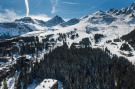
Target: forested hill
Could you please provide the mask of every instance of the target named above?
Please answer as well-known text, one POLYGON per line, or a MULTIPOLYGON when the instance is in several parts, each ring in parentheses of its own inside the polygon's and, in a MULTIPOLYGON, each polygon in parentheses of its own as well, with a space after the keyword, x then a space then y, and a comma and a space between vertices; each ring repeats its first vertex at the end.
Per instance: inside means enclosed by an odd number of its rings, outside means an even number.
MULTIPOLYGON (((63 89, 135 89, 135 66, 126 59, 122 57, 120 57, 120 58, 115 55, 114 54, 111 58, 110 55, 109 57, 110 53, 106 48, 104 51, 98 48, 93 49, 93 48, 90 47, 80 48, 79 49, 74 47, 74 45, 72 45, 69 49, 68 47, 65 43, 62 47, 59 47, 54 50, 48 54, 44 55, 44 61, 43 59, 40 63, 36 62, 34 67, 32 67, 32 71, 29 76, 30 79, 30 77, 34 80, 38 80, 36 81, 40 82, 44 79, 49 79, 47 78, 56 79, 62 82, 63 86, 63 89)), ((23 76, 21 77, 23 78, 25 77, 23 76)), ((26 78, 25 82, 27 80, 26 78)), ((19 79, 22 80, 21 78, 19 79)))

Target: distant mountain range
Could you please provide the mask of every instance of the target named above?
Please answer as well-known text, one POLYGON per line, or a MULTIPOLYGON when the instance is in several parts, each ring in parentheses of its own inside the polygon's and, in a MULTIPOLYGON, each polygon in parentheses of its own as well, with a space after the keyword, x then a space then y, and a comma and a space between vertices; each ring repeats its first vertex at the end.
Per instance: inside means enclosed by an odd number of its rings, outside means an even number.
POLYGON ((42 30, 46 30, 47 28, 51 28, 55 26, 56 28, 56 26, 67 27, 78 24, 79 23, 83 21, 87 22, 89 24, 95 24, 99 25, 104 24, 108 25, 123 24, 129 25, 131 24, 135 24, 135 3, 132 4, 132 5, 125 8, 119 9, 121 10, 115 9, 110 9, 110 10, 105 12, 103 11, 98 11, 92 14, 86 16, 79 19, 73 18, 75 19, 71 19, 68 21, 64 21, 64 19, 62 17, 58 16, 56 16, 51 19, 47 21, 37 20, 39 19, 33 19, 30 17, 26 17, 19 19, 15 20, 14 22, 4 23, 0 23, 0 29, 1 27, 0 32, 1 32, 0 36, 3 37, 3 35, 10 35, 10 37, 15 36, 21 35, 32 31, 36 31, 41 30, 42 27, 42 30))
MULTIPOLYGON (((51 19, 47 21, 40 20, 36 19, 32 19, 31 17, 27 17, 21 18, 11 22, 0 23, 0 89, 39 89, 47 87, 51 89, 58 89, 54 87, 62 86, 62 81, 65 89, 134 89, 135 85, 135 68, 133 64, 135 63, 135 3, 125 8, 119 9, 111 9, 107 11, 98 11, 92 14, 87 15, 78 19, 79 18, 73 18, 67 21, 66 21, 61 17, 57 15, 51 19), (43 78, 54 78, 59 80, 45 79, 43 78), (40 84, 38 83, 44 81, 40 84)), ((62 87, 59 89, 64 89, 62 87)))

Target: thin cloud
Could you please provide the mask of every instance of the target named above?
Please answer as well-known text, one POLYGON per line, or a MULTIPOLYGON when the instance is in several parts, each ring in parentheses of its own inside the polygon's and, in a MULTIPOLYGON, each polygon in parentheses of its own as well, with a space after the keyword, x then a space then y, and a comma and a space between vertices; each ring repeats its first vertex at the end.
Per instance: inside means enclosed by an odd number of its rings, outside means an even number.
POLYGON ((52 8, 52 9, 51 13, 54 14, 58 11, 57 10, 58 0, 51 0, 52 8))
MULTIPOLYGON (((0 13, 0 23, 3 22, 12 22, 16 20, 17 19, 19 19, 25 17, 25 15, 21 15, 17 13, 13 10, 6 9, 1 12, 0 13)), ((30 15, 31 18, 45 21, 49 20, 51 17, 47 16, 49 15, 43 14, 37 14, 35 15, 30 15)))
POLYGON ((63 2, 63 4, 75 5, 77 5, 81 3, 73 2, 63 2))
POLYGON ((31 18, 40 20, 47 21, 52 18, 45 14, 38 14, 36 15, 30 15, 31 18))
POLYGON ((16 19, 20 18, 20 17, 15 11, 6 9, 6 10, 3 11, 5 12, 1 12, 0 15, 0 22, 11 22, 15 20, 16 19))

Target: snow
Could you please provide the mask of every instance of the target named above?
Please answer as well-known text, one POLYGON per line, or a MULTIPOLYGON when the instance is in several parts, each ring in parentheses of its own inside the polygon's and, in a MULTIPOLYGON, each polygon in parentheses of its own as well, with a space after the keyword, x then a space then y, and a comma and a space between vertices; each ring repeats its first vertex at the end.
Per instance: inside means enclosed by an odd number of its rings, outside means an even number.
MULTIPOLYGON (((116 21, 112 23, 107 25, 108 24, 93 24, 89 22, 88 21, 90 17, 91 19, 92 15, 90 15, 86 18, 83 18, 79 23, 71 26, 66 27, 56 26, 52 28, 57 30, 43 30, 30 32, 26 34, 22 35, 23 36, 38 36, 40 39, 41 42, 42 40, 46 36, 50 34, 54 34, 52 38, 57 39, 58 37, 58 33, 67 33, 71 31, 74 31, 74 29, 77 29, 76 33, 80 36, 79 37, 73 40, 68 38, 67 39, 68 46, 71 47, 69 46, 73 43, 79 43, 79 41, 80 41, 84 38, 90 38, 90 40, 92 43, 92 47, 94 48, 96 44, 100 49, 100 47, 104 48, 106 47, 110 50, 112 54, 117 54, 118 56, 122 56, 124 55, 121 54, 119 49, 122 43, 123 42, 115 43, 117 44, 116 46, 111 44, 107 44, 106 41, 111 40, 113 40, 121 37, 122 36, 127 34, 131 32, 135 28, 135 24, 128 24, 122 21, 121 22, 121 18, 116 21), (105 36, 99 43, 95 43, 94 39, 94 35, 97 34, 103 34, 105 36), (90 30, 90 34, 86 33, 86 27, 91 28, 91 29, 90 30), (93 31, 92 29, 91 31, 92 27, 94 29, 96 28, 98 30, 93 31)), ((131 60, 129 61, 134 62, 135 60, 133 60, 135 56, 130 57, 123 56, 131 60)), ((58 42, 54 48, 63 44, 62 42, 58 42)), ((133 54, 135 53, 133 52, 132 52, 133 54)))
MULTIPOLYGON (((6 79, 6 81, 8 89, 15 89, 14 84, 15 86, 15 78, 13 77, 6 79)), ((3 84, 4 82, 0 82, 2 83, 1 87, 0 85, 0 89, 3 89, 4 85, 3 84)))
POLYGON ((54 86, 57 82, 57 80, 47 79, 46 78, 43 82, 38 85, 35 89, 51 89, 49 88, 53 87, 53 84, 54 86))
MULTIPOLYGON (((51 28, 40 26, 37 22, 36 24, 30 23, 19 23, 22 24, 26 24, 34 31, 30 32, 25 31, 25 30, 20 33, 17 29, 18 28, 13 28, 9 29, 0 27, 0 33, 9 33, 13 36, 20 35, 23 37, 30 36, 37 36, 39 37, 39 41, 42 42, 42 39, 46 38, 47 35, 54 34, 51 38, 57 40, 58 36, 59 36, 58 33, 67 33, 72 31, 76 31, 74 30, 77 29, 76 32, 79 36, 80 37, 74 39, 67 38, 67 42, 69 47, 70 47, 72 43, 78 43, 84 38, 89 38, 92 44, 93 49, 95 47, 96 47, 104 49, 106 47, 110 50, 112 54, 115 54, 119 56, 123 56, 127 58, 128 58, 128 60, 134 63, 135 62, 134 57, 135 59, 135 53, 134 49, 132 52, 133 56, 132 57, 128 57, 124 55, 121 54, 121 52, 120 47, 123 42, 115 43, 118 45, 114 45, 107 43, 106 42, 106 41, 111 40, 113 40, 129 33, 135 28, 135 24, 128 24, 129 21, 133 19, 129 17, 132 15, 125 16, 126 15, 120 15, 118 16, 113 15, 110 17, 116 18, 116 20, 109 24, 106 22, 100 23, 97 22, 102 20, 103 20, 103 16, 110 16, 111 14, 104 12, 99 11, 95 13, 94 14, 83 17, 80 20, 80 22, 74 25, 69 26, 65 27, 63 27, 59 25, 53 27, 49 27, 51 28), (101 39, 101 41, 97 43, 95 43, 94 36, 96 34, 103 34, 105 37, 101 39), (98 18, 97 20, 96 18, 97 23, 94 23, 94 24, 90 21, 89 20, 93 17, 98 18), (86 32, 86 27, 89 28, 89 34, 87 33, 86 32), (124 19, 124 16, 126 17, 124 19), (97 30, 94 30, 95 29, 97 30)), ((50 51, 43 50, 38 56, 39 59, 42 59, 44 54, 49 52, 50 51)), ((63 42, 59 42, 59 40, 56 44, 51 50, 55 49, 58 46, 62 46, 63 44, 63 42)), ((26 55, 26 56, 28 59, 32 59, 32 56, 30 55, 26 55)), ((128 52, 125 52, 123 51, 124 54, 128 54, 128 52)), ((19 56, 18 54, 17 56, 19 56)), ((1 64, 3 64, 2 62, 1 64)))
MULTIPOLYGON (((22 37, 33 36, 37 36, 39 37, 39 41, 42 42, 42 39, 46 38, 47 35, 53 34, 52 38, 56 40, 59 36, 58 33, 67 33, 72 31, 76 31, 74 30, 77 29, 76 32, 79 36, 78 38, 73 39, 67 38, 67 42, 69 47, 70 47, 72 43, 78 43, 84 38, 89 38, 92 44, 92 47, 95 48, 100 48, 104 50, 106 47, 111 53, 110 57, 111 56, 114 54, 115 54, 120 57, 122 57, 121 56, 126 58, 131 62, 134 64, 135 62, 135 50, 129 45, 132 50, 133 51, 121 51, 120 48, 124 41, 117 42, 113 42, 113 41, 115 39, 120 38, 120 37, 129 33, 135 29, 135 23, 133 18, 131 18, 131 14, 126 16, 125 15, 121 15, 117 16, 112 14, 100 11, 99 11, 95 13, 94 14, 83 17, 80 20, 80 22, 74 25, 63 27, 59 25, 52 27, 46 27, 40 26, 37 22, 36 24, 28 23, 26 24, 33 30, 32 32, 28 32, 27 29, 25 29, 21 31, 18 30, 18 28, 6 28, 0 27, 0 35, 5 34, 11 34, 9 35, 14 36, 21 35, 22 37), (95 43, 94 36, 96 34, 102 34, 105 36, 97 43, 95 43), (103 18, 104 16, 110 18, 110 19, 115 18, 115 20, 111 22, 113 23, 108 22, 103 18), (89 28, 90 33, 86 33, 86 28, 89 28), (132 53, 133 56, 125 56, 130 53, 132 53), (109 40, 111 40, 112 42, 113 43, 105 43, 109 40), (94 21, 95 22, 97 23, 95 23, 91 22, 94 21), (94 20, 91 18, 95 18, 94 20), (92 21, 90 20, 92 19, 92 21), (130 25, 129 23, 130 21, 130 25), (97 30, 94 30, 95 29, 97 30)), ((58 83, 58 88, 60 89, 64 89, 62 88, 62 84, 60 81, 52 79, 45 79, 39 84, 35 81, 30 85, 29 86, 27 89, 49 89, 54 85, 57 83, 58 83)), ((15 79, 17 79, 19 75, 19 72, 16 71, 15 76, 8 79, 7 81, 9 89, 14 89, 14 85, 15 79)), ((0 62, 0 70, 2 70, 6 68, 8 68, 8 66, 14 63, 15 63, 15 61, 13 62, 9 62, 5 64, 5 63, 0 62), (3 66, 4 65, 6 66, 3 66)), ((45 54, 50 52, 46 50, 42 50, 44 51, 39 52, 38 59, 43 59, 44 55, 45 54)), ((62 46, 63 44, 63 42, 59 42, 59 40, 56 44, 51 50, 55 49, 58 46, 62 46)), ((29 59, 33 59, 31 55, 27 55, 25 56, 29 59)), ((18 54, 17 57, 19 56, 18 54)), ((40 60, 39 61, 40 63, 40 60)))
MULTIPOLYGON (((53 79, 44 79, 41 83, 37 85, 35 81, 34 82, 34 83, 30 85, 27 89, 51 89, 54 85, 58 83, 58 81, 53 79)), ((59 89, 60 89, 60 88, 59 87, 59 89)))
POLYGON ((7 82, 8 88, 9 89, 14 89, 15 82, 15 78, 14 77, 10 77, 12 78, 9 78, 7 82))

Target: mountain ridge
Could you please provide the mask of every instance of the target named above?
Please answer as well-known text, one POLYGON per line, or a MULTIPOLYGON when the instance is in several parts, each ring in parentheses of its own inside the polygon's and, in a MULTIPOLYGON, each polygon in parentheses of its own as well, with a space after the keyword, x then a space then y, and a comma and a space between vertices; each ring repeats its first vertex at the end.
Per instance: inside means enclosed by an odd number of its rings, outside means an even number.
POLYGON ((36 19, 32 19, 31 17, 26 17, 18 19, 13 22, 5 23, 0 23, 0 37, 3 38, 0 42, 0 88, 5 89, 9 88, 10 89, 35 89, 44 88, 48 87, 53 89, 54 84, 54 89, 60 85, 64 85, 60 89, 77 89, 98 89, 111 89, 119 88, 126 89, 135 87, 134 83, 135 79, 134 75, 135 73, 134 69, 135 57, 135 48, 134 44, 135 34, 135 23, 134 10, 134 3, 129 8, 125 9, 105 11, 98 11, 92 14, 86 16, 79 19, 74 18, 66 21, 61 17, 57 15, 51 19, 47 21, 40 20, 36 19), (4 39, 4 36, 10 36, 8 37, 4 39), (46 79, 50 77, 52 79, 46 79))

